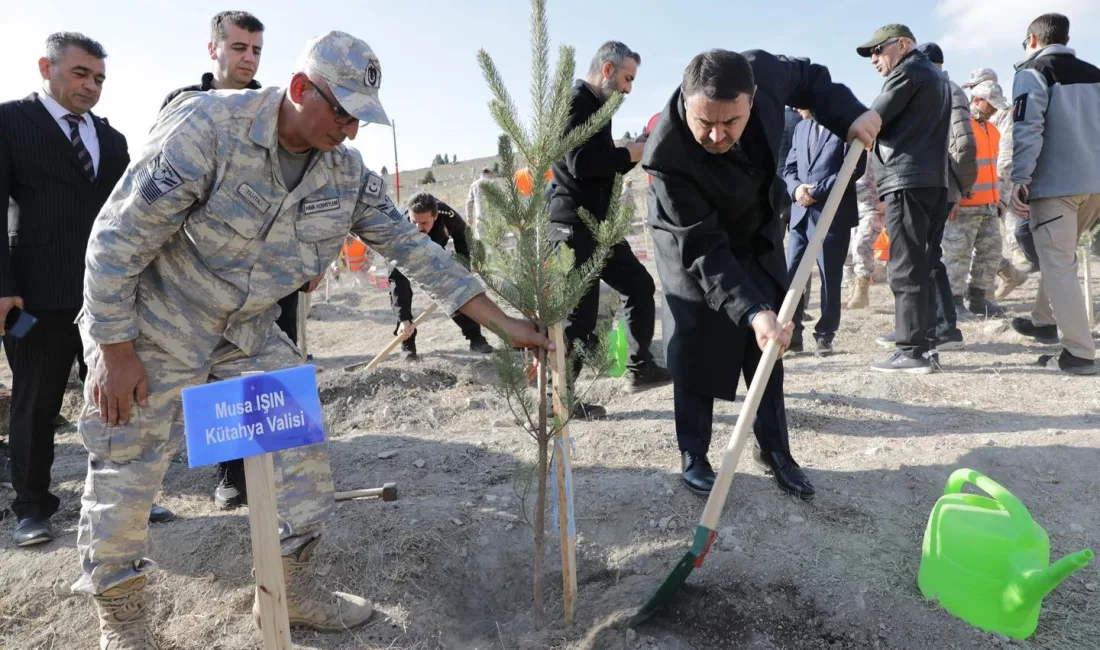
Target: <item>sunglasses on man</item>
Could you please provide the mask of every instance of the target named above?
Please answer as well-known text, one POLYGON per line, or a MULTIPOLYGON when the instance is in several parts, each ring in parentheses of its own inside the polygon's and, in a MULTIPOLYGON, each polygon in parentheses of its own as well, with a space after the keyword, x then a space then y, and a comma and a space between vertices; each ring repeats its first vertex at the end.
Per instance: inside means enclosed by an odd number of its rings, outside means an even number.
POLYGON ((870 49, 870 53, 877 56, 881 55, 886 48, 898 42, 899 38, 892 38, 870 49))
POLYGON ((336 114, 335 121, 341 126, 346 127, 358 122, 358 118, 349 114, 334 100, 329 98, 327 94, 310 79, 305 77, 317 92, 330 106, 336 114))

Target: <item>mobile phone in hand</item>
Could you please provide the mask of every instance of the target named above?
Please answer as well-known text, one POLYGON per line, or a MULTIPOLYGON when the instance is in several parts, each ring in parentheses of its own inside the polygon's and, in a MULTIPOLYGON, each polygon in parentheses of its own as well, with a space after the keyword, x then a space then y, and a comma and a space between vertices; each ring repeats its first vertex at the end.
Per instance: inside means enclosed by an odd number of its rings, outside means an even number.
POLYGON ((17 338, 24 338, 36 322, 36 318, 17 307, 13 306, 8 312, 5 322, 5 333, 17 338))

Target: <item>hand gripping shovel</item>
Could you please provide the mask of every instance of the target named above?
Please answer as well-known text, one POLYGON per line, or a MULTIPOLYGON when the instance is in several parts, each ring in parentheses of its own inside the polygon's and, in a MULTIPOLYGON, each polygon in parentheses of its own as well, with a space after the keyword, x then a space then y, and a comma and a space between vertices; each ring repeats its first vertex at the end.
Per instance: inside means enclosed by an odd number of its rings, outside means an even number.
MULTIPOLYGON (((754 375, 731 437, 723 455, 715 484, 706 503, 701 522, 696 530, 692 546, 654 594, 627 624, 632 627, 646 620, 673 598, 695 567, 701 566, 716 534, 717 525, 734 476, 735 467, 746 443, 766 385, 778 357, 779 345, 775 340, 767 344, 754 375)), ((816 261, 840 201, 849 183, 863 149, 857 142, 853 142, 816 226, 814 234, 792 280, 777 318, 780 324, 791 322, 812 268, 816 261)))

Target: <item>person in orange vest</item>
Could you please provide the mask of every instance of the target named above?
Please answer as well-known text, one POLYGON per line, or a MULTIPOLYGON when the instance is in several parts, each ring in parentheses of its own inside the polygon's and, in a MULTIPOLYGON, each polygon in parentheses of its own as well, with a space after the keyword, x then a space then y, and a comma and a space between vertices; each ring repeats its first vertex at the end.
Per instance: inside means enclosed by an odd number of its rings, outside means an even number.
POLYGON ((992 300, 997 274, 1002 273, 1021 283, 1027 277, 1002 255, 1003 236, 1001 226, 1005 205, 1000 196, 997 164, 1001 134, 991 119, 994 113, 1009 106, 999 85, 992 81, 984 81, 973 87, 970 106, 972 126, 977 146, 978 177, 970 195, 963 198, 956 216, 947 223, 943 242, 944 258, 956 308, 967 307, 973 314, 999 318, 1007 312, 992 300))

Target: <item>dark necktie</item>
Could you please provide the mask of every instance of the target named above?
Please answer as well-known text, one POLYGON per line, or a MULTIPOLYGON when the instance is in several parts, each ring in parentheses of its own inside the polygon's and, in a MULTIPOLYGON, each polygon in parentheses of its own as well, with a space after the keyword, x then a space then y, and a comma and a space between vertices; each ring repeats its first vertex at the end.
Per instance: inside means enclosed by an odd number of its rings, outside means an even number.
POLYGON ((70 125, 71 140, 76 152, 78 160, 86 176, 91 182, 95 183, 95 171, 93 161, 80 135, 79 126, 83 121, 82 117, 70 113, 63 117, 70 125))

